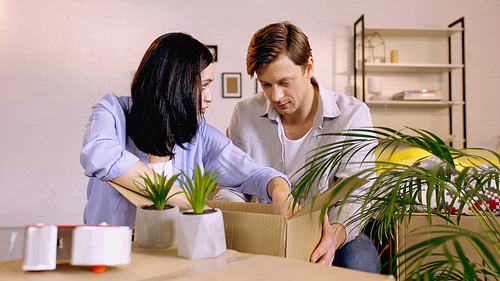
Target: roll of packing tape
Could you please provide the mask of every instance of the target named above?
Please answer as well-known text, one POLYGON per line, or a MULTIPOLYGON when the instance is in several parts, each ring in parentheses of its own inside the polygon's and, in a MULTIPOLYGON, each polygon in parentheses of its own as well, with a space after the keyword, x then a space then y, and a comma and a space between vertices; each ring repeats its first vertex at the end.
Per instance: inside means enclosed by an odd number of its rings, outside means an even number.
POLYGON ((57 252, 57 245, 58 227, 54 225, 38 225, 34 226, 29 226, 26 228, 24 249, 23 270, 27 271, 54 270, 56 268, 57 252))
POLYGON ((75 228, 73 232, 72 245, 71 265, 112 265, 129 264, 131 255, 132 231, 128 226, 81 226, 75 228))

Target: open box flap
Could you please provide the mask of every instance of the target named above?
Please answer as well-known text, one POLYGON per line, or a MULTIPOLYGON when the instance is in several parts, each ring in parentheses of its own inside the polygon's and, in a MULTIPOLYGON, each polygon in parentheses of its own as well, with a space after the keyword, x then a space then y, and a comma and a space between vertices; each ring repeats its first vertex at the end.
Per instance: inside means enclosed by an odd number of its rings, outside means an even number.
POLYGON ((110 181, 106 182, 111 185, 114 188, 121 194, 129 201, 136 206, 141 205, 149 205, 153 204, 152 200, 148 197, 144 195, 126 188, 120 185, 110 181))
MULTIPOLYGON (((345 179, 342 179, 334 184, 321 194, 316 196, 315 200, 311 202, 304 206, 289 219, 307 214, 311 212, 315 212, 321 209, 323 205, 331 194, 335 191, 335 188, 345 179)), ((107 182, 129 201, 136 206, 141 205, 149 205, 154 203, 146 196, 128 189, 120 185, 110 181, 107 182)), ((349 190, 356 182, 351 182, 342 188, 335 196, 331 202, 333 204, 344 198, 349 190)), ((362 180, 366 183, 368 181, 362 180)))
MULTIPOLYGON (((304 206, 291 217, 290 218, 301 216, 307 214, 321 210, 321 209, 330 196, 336 189, 344 179, 341 179, 328 188, 325 192, 315 196, 315 199, 304 206)), ((335 194, 334 198, 330 201, 330 205, 333 205, 346 196, 351 187, 360 182, 356 181, 352 181, 346 185, 339 191, 335 194)), ((362 179, 358 179, 365 185, 368 181, 362 179)))
POLYGON ((208 201, 206 205, 213 208, 218 208, 224 211, 232 211, 252 213, 269 214, 273 215, 273 208, 272 204, 256 203, 237 202, 219 201, 208 201))

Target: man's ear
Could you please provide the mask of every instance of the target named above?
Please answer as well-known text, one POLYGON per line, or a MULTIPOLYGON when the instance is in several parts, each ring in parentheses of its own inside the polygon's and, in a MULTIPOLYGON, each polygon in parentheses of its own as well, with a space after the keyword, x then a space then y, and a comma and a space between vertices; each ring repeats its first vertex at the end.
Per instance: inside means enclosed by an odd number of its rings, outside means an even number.
POLYGON ((312 56, 310 57, 309 57, 305 71, 305 74, 307 79, 311 79, 313 77, 314 67, 314 61, 312 56))

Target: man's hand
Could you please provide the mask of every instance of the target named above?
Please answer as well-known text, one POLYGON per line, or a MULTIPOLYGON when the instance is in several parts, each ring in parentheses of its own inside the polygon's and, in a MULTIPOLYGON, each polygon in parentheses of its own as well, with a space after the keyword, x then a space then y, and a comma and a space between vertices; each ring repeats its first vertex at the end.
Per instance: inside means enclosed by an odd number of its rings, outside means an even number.
POLYGON ((268 192, 273 201, 273 213, 275 214, 284 215, 289 217, 293 214, 292 209, 293 199, 290 195, 290 188, 286 180, 282 178, 278 177, 272 179, 269 183, 267 188, 268 192))
POLYGON ((345 242, 346 236, 346 232, 344 227, 340 224, 334 224, 330 225, 327 214, 326 214, 324 219, 322 223, 323 225, 323 229, 322 238, 319 245, 316 248, 312 254, 309 261, 327 265, 332 265, 335 256, 335 252, 340 245, 345 242))

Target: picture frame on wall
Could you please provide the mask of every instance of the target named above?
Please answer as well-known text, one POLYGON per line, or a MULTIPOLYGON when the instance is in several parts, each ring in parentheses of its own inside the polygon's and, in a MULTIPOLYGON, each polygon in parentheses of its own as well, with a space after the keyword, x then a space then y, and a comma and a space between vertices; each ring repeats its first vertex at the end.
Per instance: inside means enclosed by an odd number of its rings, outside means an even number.
POLYGON ((222 73, 222 94, 223 98, 241 98, 242 96, 241 74, 242 73, 222 73))

